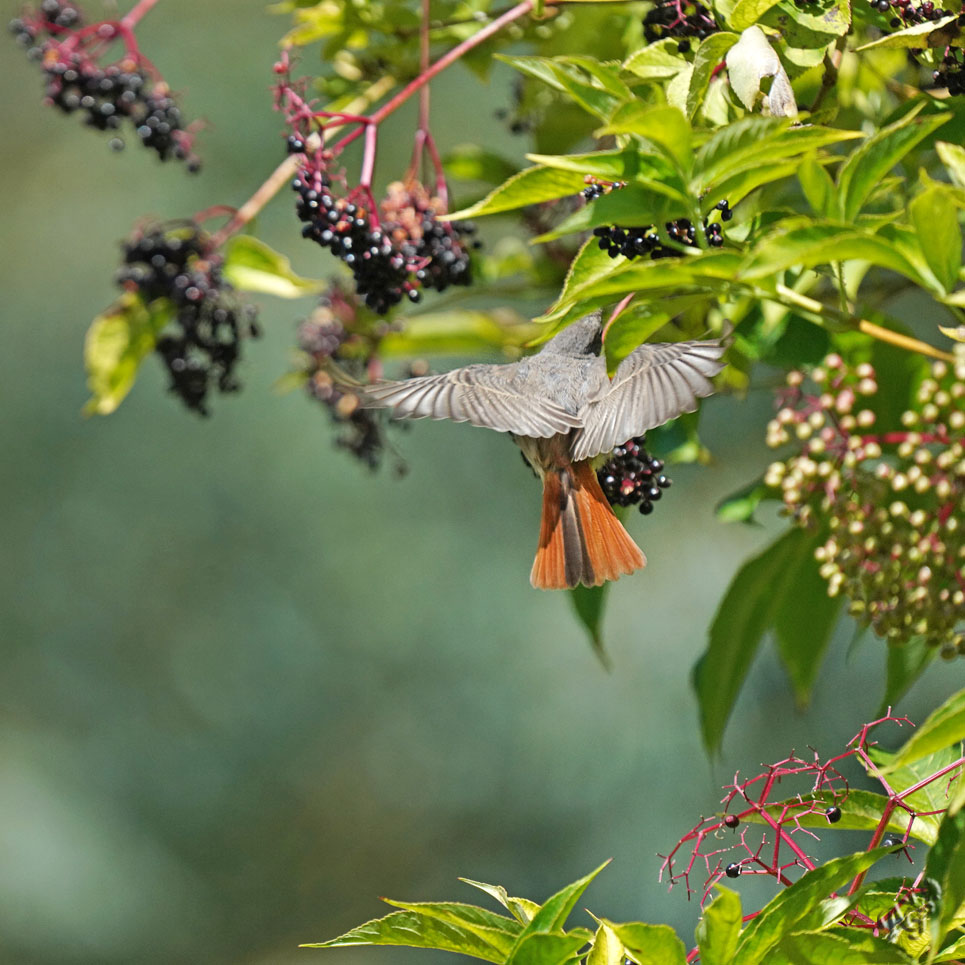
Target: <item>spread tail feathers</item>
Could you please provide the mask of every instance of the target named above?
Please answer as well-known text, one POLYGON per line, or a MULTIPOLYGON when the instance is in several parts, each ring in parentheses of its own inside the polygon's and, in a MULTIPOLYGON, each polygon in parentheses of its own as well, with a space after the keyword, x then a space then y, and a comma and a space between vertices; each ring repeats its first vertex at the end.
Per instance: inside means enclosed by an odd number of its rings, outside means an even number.
POLYGON ((566 469, 548 471, 544 477, 543 504, 539 545, 530 578, 533 586, 542 589, 567 589, 581 583, 592 587, 633 572, 646 565, 646 558, 611 510, 589 461, 581 461, 566 469))

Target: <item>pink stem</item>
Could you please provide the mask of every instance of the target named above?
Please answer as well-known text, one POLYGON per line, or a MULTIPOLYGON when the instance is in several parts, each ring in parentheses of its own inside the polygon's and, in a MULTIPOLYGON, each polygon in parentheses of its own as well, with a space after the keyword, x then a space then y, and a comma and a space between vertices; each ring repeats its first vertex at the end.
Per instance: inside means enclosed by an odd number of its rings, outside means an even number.
POLYGON ((125 28, 132 29, 160 0, 139 0, 131 10, 124 16, 120 22, 125 28))
POLYGON ((362 167, 360 176, 359 187, 367 189, 371 189, 375 161, 378 130, 375 122, 365 125, 365 140, 362 167))

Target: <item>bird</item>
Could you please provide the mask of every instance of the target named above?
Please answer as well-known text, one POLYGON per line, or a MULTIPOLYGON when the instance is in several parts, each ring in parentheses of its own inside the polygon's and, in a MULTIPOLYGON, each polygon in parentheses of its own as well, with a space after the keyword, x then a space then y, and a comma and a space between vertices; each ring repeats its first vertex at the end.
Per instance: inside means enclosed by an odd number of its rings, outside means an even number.
POLYGON ((537 353, 508 364, 472 364, 440 374, 375 382, 357 389, 362 408, 387 408, 395 419, 449 419, 510 434, 543 484, 542 512, 538 548, 530 576, 531 585, 540 589, 571 589, 579 585, 598 586, 644 567, 647 559, 615 515, 602 490, 593 466, 593 458, 698 406, 698 399, 713 394, 712 378, 722 370, 723 340, 708 340, 641 344, 620 362, 611 380, 602 350, 604 329, 600 310, 575 321, 546 342, 537 353))

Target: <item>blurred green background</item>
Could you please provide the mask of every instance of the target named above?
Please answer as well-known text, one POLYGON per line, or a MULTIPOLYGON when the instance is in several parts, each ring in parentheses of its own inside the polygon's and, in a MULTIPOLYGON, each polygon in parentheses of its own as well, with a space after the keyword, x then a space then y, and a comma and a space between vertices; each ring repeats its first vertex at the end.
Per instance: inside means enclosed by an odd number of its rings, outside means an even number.
MULTIPOLYGON (((736 567, 781 527, 726 527, 714 521, 713 505, 764 468, 768 392, 708 401, 702 422, 714 465, 673 469, 675 486, 654 516, 629 522, 651 564, 612 588, 605 630, 615 670, 604 672, 573 620, 564 595, 534 592, 526 581, 537 536, 539 489, 506 438, 462 426, 423 424, 395 437, 412 470, 405 478, 369 473, 333 447, 326 415, 299 392, 279 397, 270 387, 288 366, 296 325, 312 304, 263 300, 264 339, 249 345, 241 396, 215 398, 213 419, 199 420, 166 394, 159 366, 149 359, 133 393, 112 418, 83 419, 82 341, 89 320, 112 300, 119 241, 139 216, 183 217, 212 204, 240 204, 283 155, 283 142, 269 92, 276 39, 287 25, 256 2, 166 0, 138 30, 144 49, 183 97, 187 114, 211 122, 199 141, 206 167, 192 179, 178 163, 162 165, 136 144, 112 154, 103 137, 41 105, 40 71, 7 39, 0 60, 3 351, 0 355, 0 504, 2 673, 0 677, 0 961, 15 963, 284 963, 325 958, 351 965, 443 960, 441 955, 391 949, 297 950, 387 911, 376 897, 477 900, 456 876, 505 883, 510 892, 540 899, 612 855, 615 859, 582 903, 612 918, 670 921, 689 941, 699 908, 657 882, 657 857, 719 801, 721 782, 808 745, 833 753, 874 713, 881 693, 883 649, 872 639, 848 656, 848 632, 839 633, 810 710, 797 712, 771 653, 758 661, 728 731, 723 759, 709 763, 700 747, 689 675, 717 603, 736 567)), ((510 73, 497 69, 486 93, 457 67, 438 86, 433 118, 442 149, 473 140, 518 158, 526 146, 492 115, 509 101, 510 73)), ((315 277, 334 269, 327 255, 301 241, 290 197, 281 196, 262 217, 256 233, 315 277)), ((397 177, 409 157, 411 116, 402 111, 380 141, 379 175, 397 177)), ((934 668, 900 709, 919 719, 949 690, 948 673, 934 668)), ((510 225, 485 225, 490 244, 510 225)))

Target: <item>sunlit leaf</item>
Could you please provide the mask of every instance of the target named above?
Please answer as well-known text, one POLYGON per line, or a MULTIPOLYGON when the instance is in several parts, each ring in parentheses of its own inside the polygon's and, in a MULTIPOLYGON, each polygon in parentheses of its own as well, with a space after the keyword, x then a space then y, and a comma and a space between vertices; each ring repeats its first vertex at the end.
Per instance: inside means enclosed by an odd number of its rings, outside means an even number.
POLYGON ((624 965, 626 954, 625 948, 611 927, 604 922, 601 922, 594 936, 593 947, 586 959, 585 965, 624 965))
POLYGON ((860 51, 876 48, 943 48, 949 45, 960 35, 961 31, 957 24, 958 14, 953 14, 933 21, 928 21, 890 32, 884 36, 856 48, 860 51))
POLYGON ((740 896, 735 892, 718 884, 716 897, 704 910, 695 932, 700 954, 701 965, 731 965, 737 946, 742 924, 742 910, 740 896))
POLYGON ((583 175, 576 172, 540 167, 531 167, 513 176, 477 203, 447 216, 448 220, 460 219, 503 212, 549 200, 553 200, 580 192, 584 186, 583 175))
POLYGON ((684 944, 669 925, 657 925, 635 922, 618 924, 604 919, 605 923, 610 927, 625 947, 628 958, 638 965, 684 965, 686 958, 684 944))
POLYGON ((890 773, 901 767, 905 767, 939 751, 944 751, 952 745, 965 741, 965 690, 956 693, 935 710, 919 725, 906 742, 891 758, 885 768, 886 773, 890 773))
POLYGON ((235 235, 225 245, 225 258, 222 271, 226 280, 238 290, 263 293, 285 298, 295 298, 318 293, 326 288, 328 282, 302 278, 293 271, 288 257, 274 250, 262 241, 250 235, 235 235))

